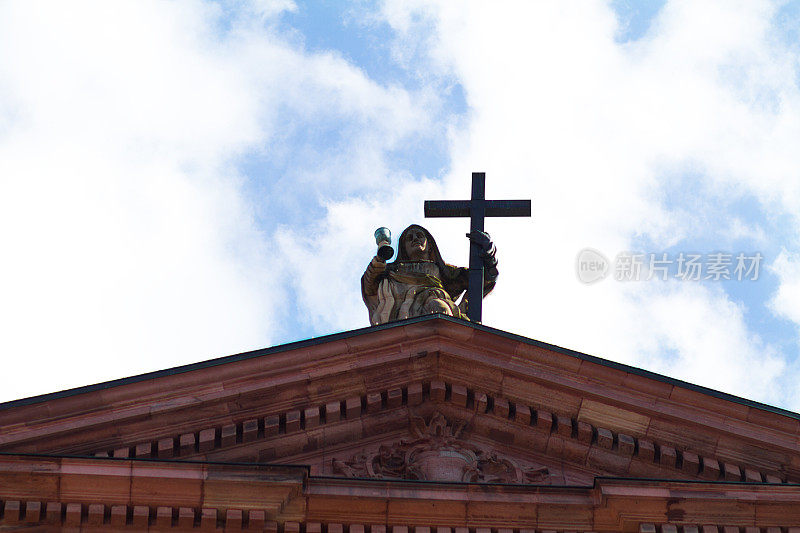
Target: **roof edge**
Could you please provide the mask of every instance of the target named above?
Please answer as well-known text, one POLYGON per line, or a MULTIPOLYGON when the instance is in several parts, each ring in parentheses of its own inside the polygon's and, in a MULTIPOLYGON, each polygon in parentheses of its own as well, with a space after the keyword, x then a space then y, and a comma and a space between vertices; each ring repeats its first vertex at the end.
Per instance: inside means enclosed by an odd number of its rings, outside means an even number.
POLYGON ((508 332, 481 324, 471 322, 446 315, 433 314, 311 338, 188 364, 98 383, 9 401, 0 403, 0 411, 97 391, 172 375, 180 374, 277 353, 314 346, 334 341, 346 339, 373 332, 401 327, 422 322, 441 320, 503 337, 507 339, 541 348, 651 379, 724 400, 795 419, 800 421, 800 413, 791 411, 674 378, 650 371, 508 332))

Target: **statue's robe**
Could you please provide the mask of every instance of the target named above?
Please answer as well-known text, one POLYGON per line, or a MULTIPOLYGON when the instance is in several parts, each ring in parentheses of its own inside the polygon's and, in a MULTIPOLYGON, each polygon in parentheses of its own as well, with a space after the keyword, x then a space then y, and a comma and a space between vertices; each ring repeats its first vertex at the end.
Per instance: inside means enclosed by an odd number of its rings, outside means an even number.
MULTIPOLYGON (((374 325, 434 313, 442 313, 467 320, 467 302, 466 294, 459 305, 456 301, 468 288, 468 269, 443 263, 434 239, 424 228, 414 225, 406 229, 400 239, 401 244, 406 232, 413 227, 419 227, 425 231, 433 260, 414 261, 407 258, 401 245, 397 261, 387 264, 373 259, 362 277, 362 296, 370 314, 370 323, 374 325)), ((484 278, 484 295, 491 291, 496 281, 484 278)))

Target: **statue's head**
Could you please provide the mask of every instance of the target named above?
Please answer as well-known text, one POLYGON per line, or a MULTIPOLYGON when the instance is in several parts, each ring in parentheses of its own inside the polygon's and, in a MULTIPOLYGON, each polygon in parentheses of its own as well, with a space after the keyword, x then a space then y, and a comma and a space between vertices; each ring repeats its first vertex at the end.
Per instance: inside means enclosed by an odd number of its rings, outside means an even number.
POLYGON ((404 248, 407 258, 413 260, 425 260, 430 259, 430 250, 426 233, 423 228, 416 226, 410 226, 401 236, 401 241, 400 245, 404 248))
POLYGON ((430 260, 439 263, 443 263, 436 244, 435 240, 427 230, 421 226, 412 224, 403 231, 398 240, 398 261, 419 260, 430 260))

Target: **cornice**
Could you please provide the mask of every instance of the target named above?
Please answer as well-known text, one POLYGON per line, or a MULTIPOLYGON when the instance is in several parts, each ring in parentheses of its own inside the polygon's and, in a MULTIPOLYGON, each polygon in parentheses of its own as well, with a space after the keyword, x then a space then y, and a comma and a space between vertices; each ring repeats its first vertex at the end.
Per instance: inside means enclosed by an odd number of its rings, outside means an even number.
POLYGON ((108 531, 115 528, 189 530, 197 528, 295 533, 321 531, 348 533, 387 531, 401 533, 404 528, 422 527, 507 529, 522 533, 529 529, 588 531, 674 531, 669 524, 765 528, 794 526, 800 522, 800 485, 614 478, 597 478, 591 487, 561 487, 373 480, 309 477, 303 467, 257 464, 223 464, 202 462, 83 458, 0 454, 0 528, 45 525, 108 531))

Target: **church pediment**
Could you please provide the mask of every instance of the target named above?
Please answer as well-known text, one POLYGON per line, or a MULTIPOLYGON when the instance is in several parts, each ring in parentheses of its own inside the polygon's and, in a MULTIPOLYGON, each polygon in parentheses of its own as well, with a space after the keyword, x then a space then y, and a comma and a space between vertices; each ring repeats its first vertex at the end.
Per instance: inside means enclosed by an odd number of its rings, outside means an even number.
POLYGON ((450 458, 481 479, 500 478, 536 484, 537 469, 548 469, 547 484, 584 486, 596 476, 776 482, 799 481, 798 440, 800 425, 796 417, 760 406, 566 350, 451 319, 429 317, 238 356, 76 392, 0 406, 0 451, 166 459, 308 464, 312 475, 345 475, 343 466, 334 472, 333 458, 355 470, 354 456, 372 453, 372 473, 387 476, 402 454, 407 475, 419 475, 450 458), (416 417, 431 425, 439 412, 462 449, 423 450, 412 445, 416 417))
POLYGON ((266 418, 265 427, 273 426, 274 435, 265 437, 253 431, 252 440, 221 445, 205 454, 189 453, 187 459, 309 465, 311 475, 388 480, 394 479, 564 486, 592 486, 596 477, 611 477, 724 481, 781 482, 776 473, 761 471, 748 464, 740 466, 663 441, 658 443, 548 412, 510 403, 502 397, 487 397, 463 386, 436 382, 412 384, 397 395, 411 400, 393 407, 378 403, 379 394, 374 397, 374 406, 370 411, 368 402, 349 401, 353 409, 347 414, 347 401, 343 401, 337 415, 330 417, 330 407, 323 423, 319 423, 315 407, 266 418), (310 429, 304 422, 313 419, 310 429), (356 406, 364 402, 363 410, 356 406))

